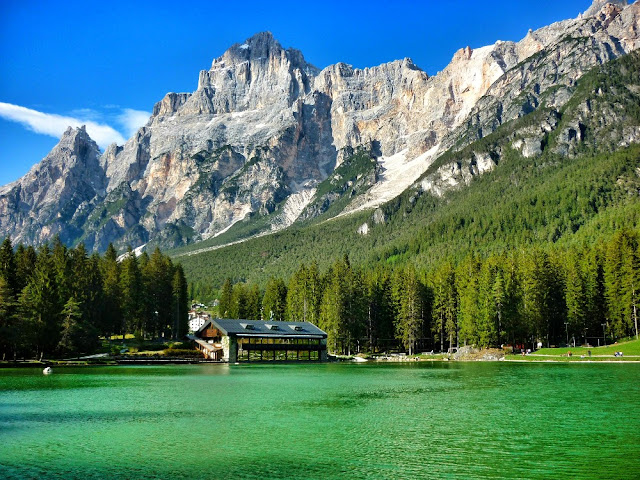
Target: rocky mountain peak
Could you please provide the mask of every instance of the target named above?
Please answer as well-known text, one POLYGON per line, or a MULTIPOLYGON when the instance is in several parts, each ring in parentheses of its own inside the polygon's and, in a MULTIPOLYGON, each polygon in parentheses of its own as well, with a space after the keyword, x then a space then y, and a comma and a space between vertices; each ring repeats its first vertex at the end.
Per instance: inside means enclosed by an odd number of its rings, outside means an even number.
POLYGON ((63 134, 58 144, 55 148, 58 149, 66 149, 76 156, 83 156, 88 152, 94 153, 98 155, 100 154, 99 148, 95 141, 90 137, 86 130, 86 126, 82 125, 81 127, 74 128, 69 126, 63 134))
MULTIPOLYGON (((242 44, 236 43, 229 48, 221 58, 226 60, 245 61, 252 59, 267 59, 271 57, 276 57, 281 55, 284 50, 281 45, 274 37, 270 31, 260 32, 245 40, 242 44)), ((213 60, 212 68, 214 68, 219 59, 213 60)))
MULTIPOLYGON (((0 189, 0 232, 37 244, 57 233, 70 242, 84 241, 90 249, 104 250, 110 241, 137 246, 153 241, 169 246, 216 236, 242 220, 268 222, 272 229, 286 228, 304 211, 319 215, 348 190, 323 193, 321 186, 344 162, 346 170, 356 164, 367 171, 357 189, 349 184, 350 198, 343 197, 342 213, 376 207, 413 185, 444 152, 460 148, 545 105, 558 109, 568 101, 577 81, 588 69, 640 48, 640 3, 595 1, 585 18, 566 20, 530 32, 519 42, 497 42, 490 46, 461 48, 447 67, 431 78, 408 58, 361 69, 340 62, 317 71, 298 50, 283 47, 270 32, 261 32, 233 45, 200 73, 197 91, 190 93, 168 93, 154 108, 150 121, 122 146, 111 145, 102 155, 84 127, 68 129, 52 152, 21 180, 0 189)), ((473 154, 467 177, 452 174, 459 166, 443 165, 423 187, 438 192, 455 186, 465 178, 491 169, 501 154, 473 154)), ((555 128, 557 119, 522 138, 519 148, 526 157, 540 153, 542 142, 532 135, 555 128)))
POLYGON ((267 64, 285 59, 291 63, 292 68, 297 68, 311 75, 317 75, 319 70, 312 65, 306 62, 302 53, 298 50, 292 48, 284 49, 278 40, 268 31, 256 33, 242 43, 237 43, 233 45, 220 57, 213 60, 210 72, 222 68, 229 68, 233 66, 249 63, 253 65, 267 64))
POLYGON ((620 9, 622 9, 628 5, 628 0, 594 0, 592 4, 582 15, 584 17, 597 16, 601 11, 605 10, 609 13, 615 9, 619 13, 620 9))

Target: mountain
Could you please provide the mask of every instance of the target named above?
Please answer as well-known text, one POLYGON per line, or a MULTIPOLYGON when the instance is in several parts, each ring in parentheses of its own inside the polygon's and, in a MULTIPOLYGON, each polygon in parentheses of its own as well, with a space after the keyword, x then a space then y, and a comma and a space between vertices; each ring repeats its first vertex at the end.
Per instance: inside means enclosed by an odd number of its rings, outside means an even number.
POLYGON ((575 95, 579 79, 594 67, 630 53, 640 46, 640 4, 595 1, 591 8, 577 18, 529 32, 520 42, 500 42, 479 49, 461 48, 443 71, 431 77, 408 58, 361 70, 339 62, 319 71, 295 49, 285 49, 266 31, 233 46, 200 73, 197 90, 192 93, 169 93, 155 105, 150 121, 122 146, 110 145, 102 155, 83 130, 67 130, 59 145, 23 178, 0 189, 0 236, 9 235, 16 241, 39 244, 57 234, 67 243, 85 242, 89 249, 104 250, 109 242, 136 247, 149 242, 171 247, 198 242, 200 248, 300 225, 306 225, 359 211, 374 212, 361 226, 364 234, 373 222, 384 220, 380 207, 407 191, 438 196, 470 184, 479 174, 494 170, 512 149, 533 161, 549 148, 566 157, 579 156, 589 142, 605 143, 611 151, 639 140, 638 121, 621 117, 615 103, 597 106, 604 116, 594 122, 593 103, 580 102, 575 95), (499 129, 505 137, 498 142, 488 141, 499 129), (573 123, 562 120, 568 110, 573 123))

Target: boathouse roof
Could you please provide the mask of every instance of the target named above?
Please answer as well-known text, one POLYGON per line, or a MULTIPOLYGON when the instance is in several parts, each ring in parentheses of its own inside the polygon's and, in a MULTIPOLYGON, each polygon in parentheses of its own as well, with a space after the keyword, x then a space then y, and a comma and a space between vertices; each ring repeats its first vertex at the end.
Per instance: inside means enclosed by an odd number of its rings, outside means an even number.
POLYGON ((278 337, 326 338, 327 334, 312 323, 308 322, 265 321, 257 320, 225 319, 217 319, 208 320, 198 331, 198 333, 207 329, 210 325, 218 329, 225 335, 245 336, 278 337))

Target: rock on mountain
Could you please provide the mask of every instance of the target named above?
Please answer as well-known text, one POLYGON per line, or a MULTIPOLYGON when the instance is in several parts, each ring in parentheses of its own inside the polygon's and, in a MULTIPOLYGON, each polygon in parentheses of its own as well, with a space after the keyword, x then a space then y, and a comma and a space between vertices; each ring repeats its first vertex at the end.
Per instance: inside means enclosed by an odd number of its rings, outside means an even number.
POLYGON ((157 103, 147 124, 122 146, 112 145, 101 155, 84 130, 68 131, 54 150, 23 179, 0 189, 0 236, 10 234, 17 240, 39 243, 59 233, 66 242, 84 241, 90 249, 104 250, 109 242, 137 247, 150 241, 172 246, 216 236, 247 217, 264 217, 272 229, 286 228, 300 216, 306 221, 325 212, 342 215, 357 209, 373 208, 394 197, 423 177, 422 187, 438 193, 465 183, 465 175, 456 175, 455 168, 468 170, 470 176, 491 170, 501 152, 487 152, 460 160, 451 155, 508 123, 544 106, 553 111, 512 144, 526 155, 537 155, 543 133, 558 124, 556 117, 570 97, 578 79, 592 67, 628 53, 640 47, 640 6, 622 1, 604 3, 596 0, 590 9, 576 19, 560 22, 527 34, 520 42, 500 42, 481 48, 462 47, 444 70, 431 78, 408 58, 361 70, 339 62, 319 71, 297 50, 284 48, 266 31, 233 46, 200 73, 197 90, 192 93, 170 93, 157 103), (448 151, 449 163, 436 160, 448 151), (351 158, 358 151, 362 160, 351 158), (358 170, 356 177, 343 177, 358 170))
POLYGON ((91 202, 104 194, 107 180, 99 162, 101 153, 97 145, 89 136, 84 127, 74 129, 70 127, 64 133, 60 141, 44 159, 19 180, 0 188, 0 235, 12 235, 16 241, 38 244, 48 240, 58 234, 63 241, 71 243, 83 232, 76 227, 79 218, 86 216, 91 209, 91 202))

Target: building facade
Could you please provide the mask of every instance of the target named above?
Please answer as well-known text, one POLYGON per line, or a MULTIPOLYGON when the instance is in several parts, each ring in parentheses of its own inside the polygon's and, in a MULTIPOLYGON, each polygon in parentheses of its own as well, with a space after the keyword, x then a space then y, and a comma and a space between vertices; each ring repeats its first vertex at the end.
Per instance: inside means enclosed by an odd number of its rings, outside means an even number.
POLYGON ((207 357, 233 363, 239 362, 266 361, 317 361, 321 362, 327 360, 327 334, 309 322, 269 322, 252 320, 210 319, 193 335, 197 346, 207 357))

